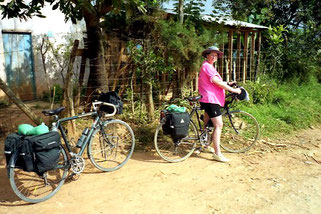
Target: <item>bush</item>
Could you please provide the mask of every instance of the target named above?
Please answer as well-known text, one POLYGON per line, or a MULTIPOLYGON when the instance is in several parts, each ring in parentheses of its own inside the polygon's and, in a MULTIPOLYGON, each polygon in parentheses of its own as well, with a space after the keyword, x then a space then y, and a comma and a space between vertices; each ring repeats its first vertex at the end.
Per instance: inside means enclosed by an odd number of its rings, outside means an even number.
POLYGON ((9 101, 5 100, 0 100, 0 108, 5 108, 9 106, 10 106, 10 105, 9 101))
POLYGON ((51 102, 51 100, 53 96, 53 89, 55 86, 55 93, 54 102, 57 103, 62 103, 63 97, 63 89, 60 84, 55 84, 51 89, 50 96, 48 92, 43 92, 43 95, 42 100, 47 102, 51 102))
POLYGON ((289 134, 296 130, 306 128, 313 124, 321 122, 321 95, 320 97, 321 90, 321 86, 316 79, 310 79, 308 84, 299 84, 299 80, 295 82, 279 84, 277 87, 274 81, 267 80, 260 83, 247 83, 244 87, 249 90, 250 97, 254 98, 249 102, 238 102, 236 109, 241 109, 254 115, 260 124, 261 130, 261 136, 276 136, 282 134, 289 134), (272 87, 265 87, 268 85, 272 87))
POLYGON ((271 80, 265 80, 263 81, 251 82, 247 82, 244 86, 249 93, 250 97, 251 103, 256 104, 268 104, 273 102, 274 96, 274 92, 276 91, 277 87, 277 85, 275 81, 271 80))

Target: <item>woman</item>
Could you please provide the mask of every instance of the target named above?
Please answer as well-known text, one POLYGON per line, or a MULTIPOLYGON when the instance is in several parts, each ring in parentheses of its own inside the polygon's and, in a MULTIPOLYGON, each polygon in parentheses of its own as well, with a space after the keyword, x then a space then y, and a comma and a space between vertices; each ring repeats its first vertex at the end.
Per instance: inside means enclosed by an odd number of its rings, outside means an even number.
POLYGON ((199 92, 202 97, 200 100, 201 108, 205 110, 204 125, 206 125, 210 118, 214 126, 214 130, 212 136, 212 140, 214 147, 214 151, 213 158, 218 161, 222 162, 226 162, 230 161, 221 153, 220 146, 220 138, 223 126, 221 110, 225 103, 225 90, 235 93, 240 94, 242 89, 237 88, 233 88, 229 85, 234 83, 228 83, 223 81, 220 75, 215 68, 213 64, 217 61, 218 57, 222 57, 223 53, 215 46, 211 46, 202 52, 202 56, 206 58, 202 65, 200 69, 198 85, 199 85, 199 92))

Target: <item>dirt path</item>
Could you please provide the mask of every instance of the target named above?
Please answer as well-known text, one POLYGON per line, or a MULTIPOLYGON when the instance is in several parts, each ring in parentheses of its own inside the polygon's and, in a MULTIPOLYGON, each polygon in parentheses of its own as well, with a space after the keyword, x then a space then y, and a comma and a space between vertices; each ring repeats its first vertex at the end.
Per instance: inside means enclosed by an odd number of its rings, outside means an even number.
POLYGON ((146 153, 135 151, 132 159, 120 170, 109 173, 100 173, 96 171, 88 164, 85 171, 78 180, 66 183, 54 197, 47 201, 32 206, 17 199, 10 187, 6 174, 3 156, 0 156, 0 213, 50 213, 148 213, 285 213, 321 213, 321 128, 315 128, 304 131, 289 139, 276 142, 262 142, 249 152, 245 154, 226 154, 233 161, 227 165, 210 160, 210 154, 202 153, 200 157, 192 157, 183 162, 174 164, 164 163, 154 151, 146 153))

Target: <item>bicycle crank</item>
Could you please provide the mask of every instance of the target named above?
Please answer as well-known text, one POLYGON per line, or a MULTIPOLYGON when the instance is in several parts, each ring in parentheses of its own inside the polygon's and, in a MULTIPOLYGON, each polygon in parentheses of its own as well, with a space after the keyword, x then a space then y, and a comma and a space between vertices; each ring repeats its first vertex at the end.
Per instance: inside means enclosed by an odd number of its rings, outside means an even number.
POLYGON ((78 174, 79 174, 84 170, 85 166, 85 161, 82 156, 77 155, 73 155, 71 159, 71 169, 73 173, 78 174))

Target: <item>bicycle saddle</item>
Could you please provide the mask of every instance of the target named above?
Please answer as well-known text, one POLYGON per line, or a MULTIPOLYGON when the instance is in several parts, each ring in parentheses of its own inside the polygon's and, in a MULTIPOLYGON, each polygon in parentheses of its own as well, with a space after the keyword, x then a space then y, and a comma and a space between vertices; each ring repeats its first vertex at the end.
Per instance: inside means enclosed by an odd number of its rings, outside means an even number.
POLYGON ((65 109, 65 107, 58 107, 60 108, 49 110, 43 110, 42 113, 46 116, 58 115, 59 113, 65 109))
POLYGON ((186 98, 191 102, 194 102, 199 100, 203 97, 200 95, 199 96, 191 97, 186 98))

